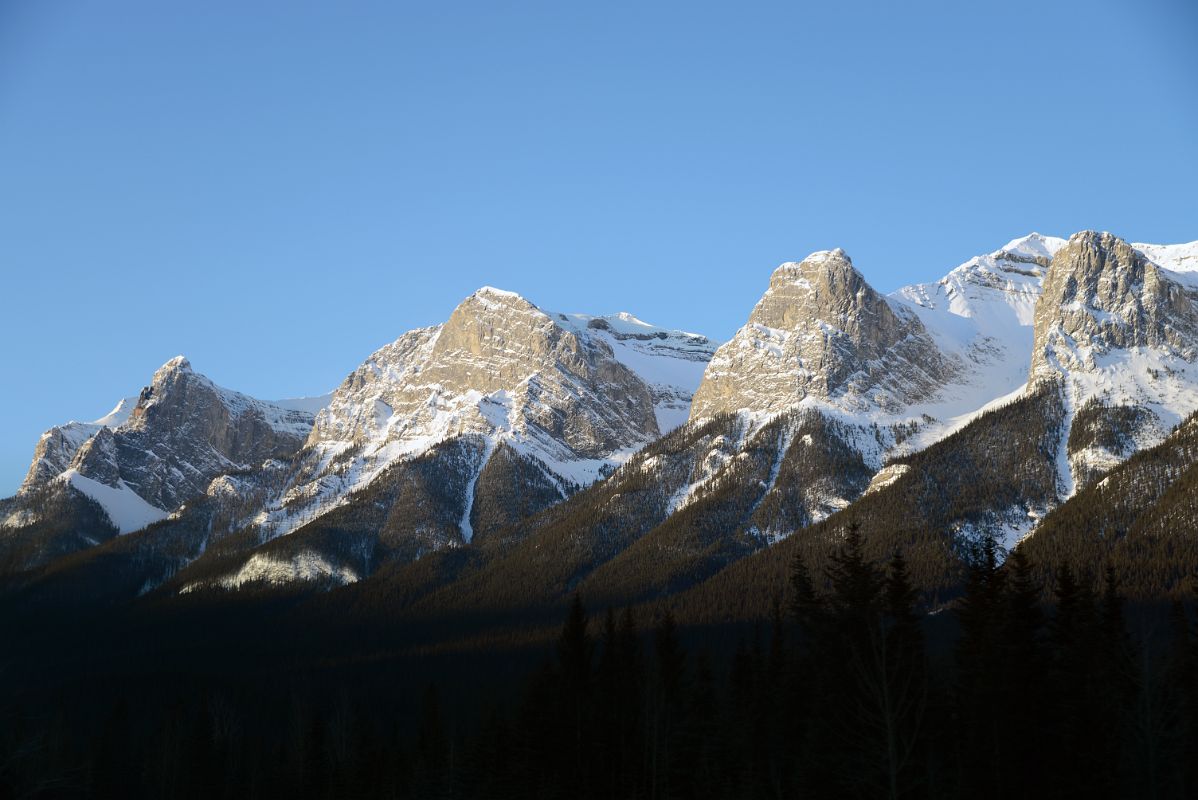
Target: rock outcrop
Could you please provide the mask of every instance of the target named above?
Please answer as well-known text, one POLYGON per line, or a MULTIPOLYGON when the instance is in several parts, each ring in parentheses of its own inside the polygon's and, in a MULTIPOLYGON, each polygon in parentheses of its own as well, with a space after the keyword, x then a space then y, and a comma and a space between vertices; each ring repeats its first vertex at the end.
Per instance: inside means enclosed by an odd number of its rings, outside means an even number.
POLYGON ((93 423, 72 422, 52 429, 41 437, 18 499, 62 479, 100 504, 118 529, 125 533, 169 512, 191 497, 203 495, 212 479, 231 471, 250 469, 270 459, 287 459, 300 449, 312 428, 313 415, 224 389, 192 370, 189 361, 179 356, 162 365, 136 398, 122 401, 112 413, 93 423))
POLYGON ((1056 254, 1044 282, 1043 292, 1036 311, 1032 369, 1033 377, 1079 369, 1094 370, 1101 367, 1102 357, 1114 350, 1143 347, 1192 363, 1198 356, 1198 293, 1169 278, 1164 271, 1128 243, 1111 234, 1086 231, 1074 235, 1056 254))

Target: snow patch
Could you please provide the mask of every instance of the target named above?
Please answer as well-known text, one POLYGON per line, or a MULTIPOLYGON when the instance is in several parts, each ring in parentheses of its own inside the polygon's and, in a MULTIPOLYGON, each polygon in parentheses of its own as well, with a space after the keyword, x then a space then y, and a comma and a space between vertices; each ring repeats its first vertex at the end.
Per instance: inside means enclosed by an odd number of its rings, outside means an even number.
POLYGON ((475 489, 480 475, 493 454, 496 446, 494 439, 488 438, 485 445, 485 449, 477 467, 467 485, 465 491, 465 500, 463 513, 459 526, 463 539, 467 544, 472 541, 474 532, 470 520, 475 498, 475 489))
MULTIPOLYGON (((310 551, 303 551, 286 560, 259 553, 252 556, 236 573, 222 578, 219 582, 224 589, 235 589, 249 583, 268 583, 274 585, 281 585, 299 582, 313 582, 329 580, 339 585, 357 582, 360 576, 347 566, 334 565, 321 555, 310 551)), ((192 591, 199 586, 192 584, 182 588, 181 593, 192 591)))
POLYGON ((63 473, 62 478, 74 488, 100 505, 120 534, 127 534, 144 528, 167 517, 167 512, 149 503, 142 498, 121 479, 115 488, 81 475, 73 468, 63 473))
POLYGON ((887 466, 875 474, 863 495, 867 495, 881 489, 894 483, 910 470, 910 465, 901 463, 887 466))
POLYGON ((1168 277, 1190 288, 1198 288, 1198 241, 1188 243, 1169 245, 1161 245, 1134 243, 1130 245, 1155 264, 1168 272, 1168 277))

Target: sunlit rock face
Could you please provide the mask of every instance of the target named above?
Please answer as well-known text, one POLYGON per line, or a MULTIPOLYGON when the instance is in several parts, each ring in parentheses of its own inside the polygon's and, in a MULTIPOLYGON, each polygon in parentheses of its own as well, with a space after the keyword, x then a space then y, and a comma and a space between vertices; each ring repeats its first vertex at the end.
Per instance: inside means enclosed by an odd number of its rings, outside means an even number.
POLYGON ((943 355, 916 315, 899 304, 888 301, 868 285, 842 250, 816 252, 801 262, 782 264, 771 276, 769 288, 757 304, 744 327, 714 355, 692 404, 691 419, 744 410, 758 412, 780 412, 809 396, 826 399, 837 397, 857 398, 880 407, 899 407, 931 396, 958 369, 953 360, 943 355))
POLYGON ((347 378, 317 420, 307 444, 335 442, 389 444, 442 438, 463 433, 490 432, 502 428, 530 438, 548 438, 560 442, 571 453, 582 458, 600 458, 631 443, 653 439, 659 434, 650 388, 634 372, 615 359, 611 348, 600 339, 588 337, 558 322, 518 295, 485 288, 463 301, 443 325, 412 331, 374 354, 347 378))
POLYGON ((1073 369, 1095 369, 1103 356, 1114 350, 1147 347, 1192 363, 1198 355, 1198 292, 1175 280, 1133 246, 1111 234, 1086 231, 1073 235, 1065 246, 1057 252, 1048 271, 1036 313, 1032 371, 1036 377, 1073 369))

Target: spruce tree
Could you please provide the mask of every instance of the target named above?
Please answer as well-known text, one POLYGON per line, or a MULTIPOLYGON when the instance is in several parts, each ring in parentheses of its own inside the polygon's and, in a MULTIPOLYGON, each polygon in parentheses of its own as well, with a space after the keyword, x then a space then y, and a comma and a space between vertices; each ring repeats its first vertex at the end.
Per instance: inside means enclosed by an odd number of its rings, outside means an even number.
POLYGON ((1009 777, 1004 771, 1003 759, 1009 746, 1005 730, 1009 712, 1006 707, 1010 694, 1003 671, 1009 651, 1006 647, 1006 575, 999 565, 997 544, 992 537, 985 537, 968 567, 964 594, 957 603, 957 617, 961 631, 956 646, 957 744, 960 750, 959 756, 962 791, 968 796, 982 798, 1005 797, 1005 785, 1009 777))
MULTIPOLYGON (((416 744, 415 765, 413 781, 416 795, 431 798, 448 796, 451 778, 450 742, 445 729, 437 687, 431 683, 426 689, 421 700, 418 736, 416 744)), ((325 761, 323 725, 318 724, 309 744, 309 752, 321 754, 314 760, 313 771, 321 770, 325 761)), ((322 796, 322 791, 318 790, 317 796, 322 796)))
POLYGON ((588 619, 580 595, 574 594, 558 643, 558 656, 560 676, 560 709, 564 718, 563 745, 565 753, 564 772, 569 790, 576 796, 582 796, 583 789, 590 786, 590 723, 593 644, 588 632, 588 619))
POLYGON ((675 797, 681 789, 678 778, 678 764, 676 758, 677 734, 682 715, 686 675, 686 654, 679 639, 673 615, 667 610, 654 632, 654 675, 649 713, 649 749, 650 799, 675 797))

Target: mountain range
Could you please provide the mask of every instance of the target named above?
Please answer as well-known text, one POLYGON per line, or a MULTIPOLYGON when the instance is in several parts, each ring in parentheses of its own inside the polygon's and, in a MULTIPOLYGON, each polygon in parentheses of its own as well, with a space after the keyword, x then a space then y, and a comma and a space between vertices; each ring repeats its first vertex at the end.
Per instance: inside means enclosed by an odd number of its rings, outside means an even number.
POLYGON ((987 540, 1050 560, 1079 559, 1095 571, 1116 563, 1132 594, 1168 596, 1198 564, 1192 536, 1198 513, 1190 487, 1198 445, 1198 244, 1131 244, 1108 233, 1084 231, 1065 239, 1029 234, 961 264, 940 279, 883 295, 872 288, 844 250, 821 251, 777 267, 743 327, 727 343, 650 325, 627 313, 599 316, 551 312, 512 292, 484 287, 462 301, 443 324, 410 331, 371 354, 327 397, 266 402, 217 386, 178 356, 99 421, 58 425, 41 436, 19 493, 0 502, 0 568, 7 592, 29 602, 105 603, 238 592, 308 592, 346 608, 398 607, 414 617, 451 613, 534 614, 576 592, 612 604, 668 601, 698 620, 715 608, 761 613, 778 593, 796 553, 818 564, 850 526, 860 526, 871 558, 906 553, 913 579, 935 604, 956 596, 966 564, 987 540))

